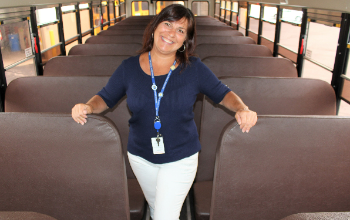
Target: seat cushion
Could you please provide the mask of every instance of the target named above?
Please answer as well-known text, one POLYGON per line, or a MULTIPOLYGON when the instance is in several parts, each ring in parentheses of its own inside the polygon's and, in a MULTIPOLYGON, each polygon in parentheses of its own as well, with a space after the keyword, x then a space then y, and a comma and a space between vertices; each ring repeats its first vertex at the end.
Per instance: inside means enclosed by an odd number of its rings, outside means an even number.
POLYGON ((331 220, 329 219, 345 220, 350 219, 350 212, 321 212, 319 213, 302 213, 291 215, 285 218, 281 219, 282 220, 331 220))
POLYGON ((194 188, 195 208, 195 210, 196 220, 209 220, 210 214, 209 216, 210 210, 212 193, 213 183, 212 181, 205 181, 201 182, 195 182, 193 188, 194 188))
POLYGON ((133 220, 141 220, 143 217, 145 210, 145 201, 143 193, 141 188, 137 180, 138 179, 128 179, 128 191, 129 195, 130 215, 130 219, 133 220))

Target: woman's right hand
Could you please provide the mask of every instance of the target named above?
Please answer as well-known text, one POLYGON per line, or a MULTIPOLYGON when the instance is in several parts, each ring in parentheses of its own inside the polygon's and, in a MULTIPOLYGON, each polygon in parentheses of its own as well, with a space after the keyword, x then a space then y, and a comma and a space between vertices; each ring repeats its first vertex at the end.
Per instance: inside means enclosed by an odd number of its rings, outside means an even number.
POLYGON ((89 114, 93 113, 93 109, 91 105, 90 104, 86 104, 81 103, 77 104, 72 108, 72 117, 76 122, 82 124, 80 125, 84 125, 87 121, 87 114, 89 114))

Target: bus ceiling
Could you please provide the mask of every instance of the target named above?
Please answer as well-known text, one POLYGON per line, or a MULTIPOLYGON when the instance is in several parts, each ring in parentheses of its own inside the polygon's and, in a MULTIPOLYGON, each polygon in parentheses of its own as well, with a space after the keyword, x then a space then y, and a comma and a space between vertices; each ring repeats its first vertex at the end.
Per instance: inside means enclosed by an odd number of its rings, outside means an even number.
MULTIPOLYGON (((327 0, 314 1, 296 0, 265 0, 263 1, 249 1, 249 3, 257 3, 275 5, 280 5, 287 6, 304 8, 323 9, 332 10, 346 13, 350 13, 350 0, 335 0, 331 1, 327 0)), ((27 6, 33 6, 28 4, 28 0, 17 0, 15 1, 0 1, 0 8, 16 7, 27 6)), ((51 4, 57 4, 72 3, 72 0, 35 0, 35 6, 51 4)), ((86 3, 92 1, 85 1, 83 0, 78 2, 86 3)), ((133 0, 126 0, 127 3, 131 3, 133 0)), ((209 3, 214 3, 214 0, 210 0, 209 3)), ((246 2, 245 0, 240 2, 246 2)), ((95 1, 98 2, 100 1, 95 1)))

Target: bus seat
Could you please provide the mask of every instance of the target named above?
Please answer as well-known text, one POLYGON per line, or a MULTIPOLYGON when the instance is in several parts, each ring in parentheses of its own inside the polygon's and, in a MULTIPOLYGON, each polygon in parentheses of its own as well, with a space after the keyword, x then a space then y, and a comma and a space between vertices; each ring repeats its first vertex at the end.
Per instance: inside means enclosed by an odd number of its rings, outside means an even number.
POLYGON ((110 30, 102 31, 96 36, 102 36, 119 35, 142 35, 144 34, 144 30, 134 29, 132 30, 110 30))
POLYGON ((142 44, 138 43, 125 43, 121 44, 90 44, 76 45, 71 48, 68 55, 120 55, 124 55, 133 56, 137 55, 137 51, 141 49, 142 48, 142 44))
POLYGON ((197 36, 242 36, 244 35, 240 32, 236 30, 220 30, 216 31, 206 30, 197 30, 197 36))
POLYGON ((197 45, 204 44, 245 44, 256 44, 256 43, 252 38, 243 36, 197 36, 197 45))
POLYGON ((272 52, 267 47, 262 45, 244 44, 201 44, 196 47, 195 52, 199 57, 199 58, 203 59, 207 57, 216 56, 223 56, 244 57, 272 57, 272 52))
POLYGON ((120 35, 106 36, 100 35, 102 36, 93 36, 87 39, 85 43, 86 44, 113 44, 132 43, 138 43, 142 44, 143 35, 120 35))
POLYGON ((89 124, 81 126, 73 121, 70 114, 28 113, 0 113, 1 126, 0 135, 1 141, 0 150, 1 154, 0 167, 0 197, 1 211, 30 211, 44 214, 57 219, 73 220, 80 219, 129 219, 129 212, 126 174, 120 137, 118 131, 110 120, 104 117, 93 115, 89 118, 89 124))
POLYGON ((42 214, 34 212, 28 211, 29 212, 21 211, 0 211, 0 219, 7 220, 19 220, 23 219, 28 220, 58 220, 54 218, 47 215, 42 214))
POLYGON ((233 76, 237 77, 246 76, 254 76, 277 77, 298 77, 298 74, 296 68, 293 63, 289 60, 284 58, 270 57, 223 57, 215 56, 213 57, 205 57, 202 61, 208 68, 212 70, 214 74, 218 77, 223 76, 233 76))
POLYGON ((350 137, 348 133, 350 129, 350 118, 333 116, 261 116, 256 126, 248 134, 242 133, 236 121, 230 122, 223 131, 216 156, 215 171, 210 216, 212 220, 233 219, 256 220, 277 220, 296 213, 305 212, 341 212, 349 210, 350 190, 350 177, 349 173, 350 161, 350 137))
POLYGON ((330 219, 337 220, 346 220, 350 219, 350 212, 320 212, 316 213, 302 213, 294 214, 280 220, 332 220, 330 219))
POLYGON ((58 56, 51 59, 46 63, 43 74, 45 76, 99 76, 97 75, 106 76, 111 76, 117 68, 122 62, 122 61, 126 59, 131 56, 82 56, 79 55, 75 56, 58 56))
MULTIPOLYGON (((208 68, 212 70, 214 74, 218 77, 224 76, 243 77, 247 76, 272 77, 296 77, 298 76, 296 68, 290 60, 284 58, 268 57, 208 57, 202 60, 202 61, 208 68)), ((199 132, 200 129, 203 95, 199 94, 196 102, 194 106, 194 118, 199 132)))
POLYGON ((108 30, 127 30, 138 29, 145 30, 145 29, 147 25, 145 24, 136 25, 138 24, 119 25, 117 23, 116 25, 108 27, 107 31, 108 30))
MULTIPOLYGON (((78 103, 85 103, 106 85, 110 76, 94 76, 62 77, 48 77, 26 77, 15 79, 9 83, 5 96, 5 112, 49 112, 70 113, 74 105, 78 103)), ((128 180, 128 187, 130 202, 130 207, 131 219, 140 220, 145 212, 145 200, 143 194, 131 169, 127 155, 127 145, 129 130, 129 126, 128 121, 131 116, 127 107, 126 96, 112 109, 107 110, 101 114, 107 117, 113 121, 117 127, 121 138, 125 161, 128 180)))
MULTIPOLYGON (((260 115, 268 114, 271 115, 336 115, 336 98, 333 88, 327 83, 321 80, 300 78, 278 78, 256 77, 220 77, 219 79, 226 85, 230 87, 244 102, 251 109, 255 111, 260 115)), ((213 180, 216 148, 222 130, 227 122, 234 118, 234 113, 229 111, 220 105, 214 105, 212 101, 205 97, 203 101, 201 118, 200 139, 202 149, 199 155, 198 169, 196 179, 194 191, 196 206, 197 208, 196 215, 199 216, 199 210, 202 213, 199 219, 209 219, 209 209, 203 210, 211 204, 205 202, 209 201, 203 199, 205 193, 207 198, 211 198, 210 183, 213 180)))
POLYGON ((198 24, 200 25, 196 25, 196 30, 210 30, 214 31, 227 30, 236 30, 231 27, 226 25, 218 25, 220 26, 214 25, 202 25, 198 24))

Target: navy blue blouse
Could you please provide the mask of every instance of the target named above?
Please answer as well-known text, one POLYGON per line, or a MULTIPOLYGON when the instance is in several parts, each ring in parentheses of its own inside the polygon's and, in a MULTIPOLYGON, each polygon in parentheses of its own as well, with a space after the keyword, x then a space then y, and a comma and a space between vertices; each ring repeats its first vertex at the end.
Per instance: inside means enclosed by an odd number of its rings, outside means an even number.
MULTIPOLYGON (((163 137, 165 149, 165 154, 153 154, 151 138, 156 137, 157 133, 153 125, 155 117, 155 107, 154 94, 151 88, 152 84, 151 76, 146 74, 142 69, 139 62, 139 56, 135 56, 123 61, 111 77, 108 83, 98 94, 106 103, 109 108, 113 108, 123 96, 127 95, 127 103, 132 115, 129 121, 130 126, 130 130, 127 148, 130 153, 141 157, 153 163, 158 164, 166 163, 176 161, 190 156, 198 152, 201 148, 198 137, 197 129, 194 120, 193 106, 198 93, 202 93, 206 95, 216 103, 221 102, 230 89, 219 81, 212 71, 201 62, 199 58, 194 57, 190 57, 190 64, 180 71, 182 67, 180 64, 173 72, 164 91, 164 95, 160 104, 159 115, 162 125, 160 133, 163 137)), ((159 93, 167 76, 167 75, 155 76, 156 85, 158 86, 157 93, 159 93)))

